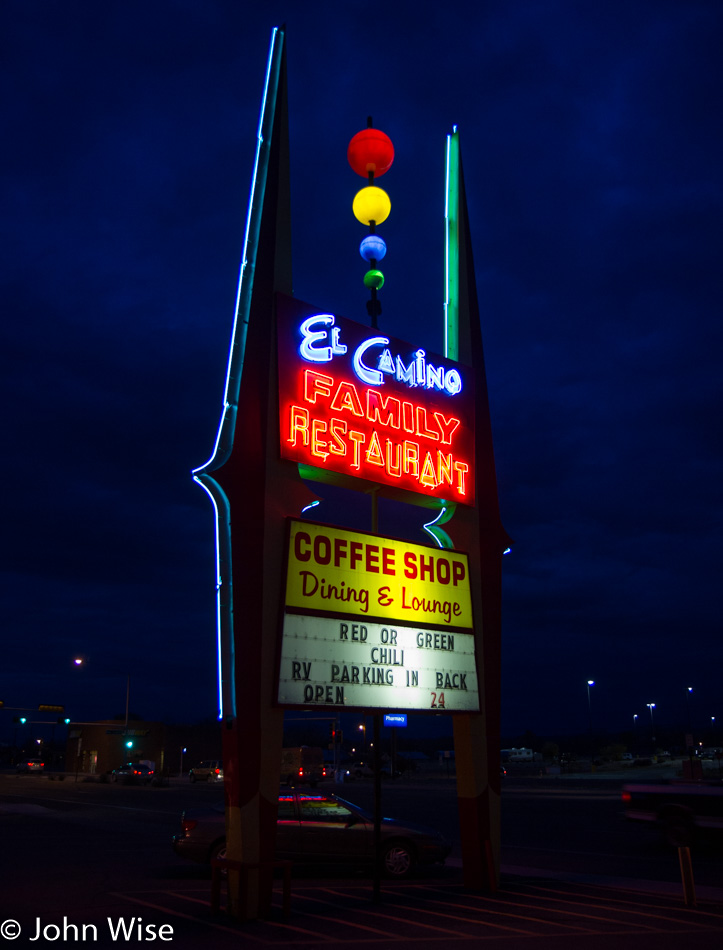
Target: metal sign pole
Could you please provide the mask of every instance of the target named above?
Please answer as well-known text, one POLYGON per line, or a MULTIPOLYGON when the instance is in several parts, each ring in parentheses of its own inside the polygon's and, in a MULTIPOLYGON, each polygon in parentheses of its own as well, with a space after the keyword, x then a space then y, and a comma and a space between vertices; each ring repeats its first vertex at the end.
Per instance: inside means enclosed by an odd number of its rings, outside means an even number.
POLYGON ((381 841, 381 822, 382 818, 381 807, 381 744, 380 740, 381 734, 381 716, 380 712, 374 712, 373 719, 374 753, 373 758, 374 782, 374 852, 375 856, 373 884, 373 903, 381 903, 381 878, 382 864, 381 841))
MULTIPOLYGON (((373 747, 374 799, 374 849, 373 898, 374 903, 381 903, 381 821, 382 817, 381 796, 381 714, 376 711, 373 715, 373 731, 374 743, 373 747)), ((374 534, 379 534, 378 513, 378 488, 371 489, 371 529, 374 534)))

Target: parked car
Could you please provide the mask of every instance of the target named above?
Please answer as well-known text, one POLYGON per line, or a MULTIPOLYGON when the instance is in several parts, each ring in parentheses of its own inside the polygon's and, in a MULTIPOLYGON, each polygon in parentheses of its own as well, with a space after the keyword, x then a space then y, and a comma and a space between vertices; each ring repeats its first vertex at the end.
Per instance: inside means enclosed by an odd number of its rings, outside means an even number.
POLYGON ((44 761, 38 758, 27 758, 18 763, 17 768, 17 773, 29 773, 44 771, 44 761))
MULTIPOLYGON (((374 820, 372 815, 362 808, 334 795, 288 788, 279 793, 277 820, 276 857, 303 864, 320 864, 328 866, 372 867, 374 857, 374 820)), ((383 868, 387 876, 399 879, 407 876, 416 865, 443 863, 451 849, 451 844, 440 833, 422 826, 384 817, 381 827, 383 868)), ((202 863, 209 863, 213 858, 226 856, 224 806, 220 806, 188 810, 182 816, 180 833, 173 837, 173 848, 178 855, 202 863)))
POLYGON ((135 763, 127 763, 111 772, 113 782, 123 782, 127 783, 138 782, 146 784, 150 783, 154 775, 154 770, 145 764, 135 763))
POLYGON ((212 782, 223 781, 223 763, 219 760, 206 760, 189 770, 189 778, 192 783, 200 781, 212 782))

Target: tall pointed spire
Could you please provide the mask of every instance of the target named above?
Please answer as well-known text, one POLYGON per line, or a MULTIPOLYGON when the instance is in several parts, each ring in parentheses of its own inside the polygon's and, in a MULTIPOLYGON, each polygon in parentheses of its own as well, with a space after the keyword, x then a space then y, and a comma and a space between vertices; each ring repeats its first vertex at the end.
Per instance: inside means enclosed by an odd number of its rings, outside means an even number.
POLYGON ((499 759, 501 651, 501 556, 510 543, 500 518, 491 424, 480 317, 459 136, 456 127, 447 144, 445 272, 446 276, 445 327, 447 355, 472 368, 475 382, 475 508, 457 507, 454 519, 445 528, 455 541, 455 548, 470 551, 470 575, 477 578, 473 586, 476 650, 481 690, 480 713, 454 715, 454 726, 460 820, 465 831, 462 837, 464 883, 469 887, 495 890, 498 884, 500 859, 500 804, 499 759))
POLYGON ((291 292, 291 234, 288 131, 284 29, 273 30, 265 81, 221 420, 212 456, 193 476, 212 499, 216 514, 219 672, 228 858, 250 866, 247 889, 230 888, 231 911, 243 918, 258 917, 270 901, 272 878, 259 867, 274 850, 280 757, 283 731, 283 712, 269 701, 274 692, 275 649, 278 618, 278 586, 284 570, 285 517, 289 510, 298 511, 314 497, 299 479, 297 467, 280 461, 277 442, 278 380, 275 340, 275 313, 277 294, 291 292))

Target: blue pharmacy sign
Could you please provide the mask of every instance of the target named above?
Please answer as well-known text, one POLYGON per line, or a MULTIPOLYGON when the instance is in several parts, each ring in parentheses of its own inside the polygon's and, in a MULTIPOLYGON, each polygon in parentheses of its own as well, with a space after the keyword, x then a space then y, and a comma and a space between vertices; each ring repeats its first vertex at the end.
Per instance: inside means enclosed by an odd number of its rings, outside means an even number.
POLYGON ((407 713, 388 713, 384 715, 383 722, 384 726, 403 727, 407 726, 407 713))

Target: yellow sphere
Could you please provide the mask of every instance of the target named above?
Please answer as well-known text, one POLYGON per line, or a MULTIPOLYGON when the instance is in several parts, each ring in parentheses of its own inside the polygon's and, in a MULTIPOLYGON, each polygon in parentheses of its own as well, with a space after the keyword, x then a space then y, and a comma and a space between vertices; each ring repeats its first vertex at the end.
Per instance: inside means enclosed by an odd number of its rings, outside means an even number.
POLYGON ((367 225, 374 221, 377 225, 385 221, 391 211, 391 202, 386 192, 381 188, 374 186, 367 186, 359 191, 356 195, 353 202, 353 213, 360 223, 367 225))

